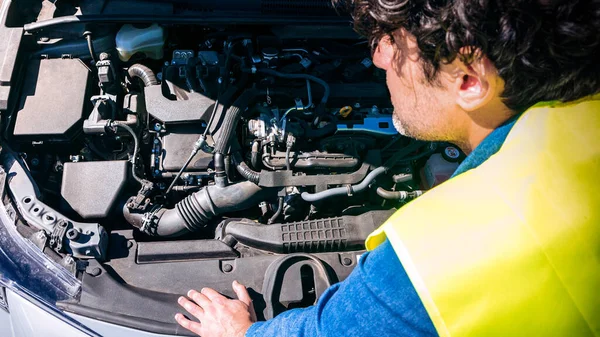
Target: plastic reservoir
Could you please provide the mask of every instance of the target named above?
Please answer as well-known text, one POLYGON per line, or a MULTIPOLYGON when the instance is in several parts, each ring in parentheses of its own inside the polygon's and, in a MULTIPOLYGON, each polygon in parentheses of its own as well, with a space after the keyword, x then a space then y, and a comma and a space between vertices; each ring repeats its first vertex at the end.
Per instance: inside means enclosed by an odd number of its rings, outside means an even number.
POLYGON ((421 172, 422 182, 423 188, 430 189, 442 183, 451 178, 451 177, 459 166, 458 162, 451 162, 445 159, 441 154, 437 153, 437 154, 432 155, 421 172))
POLYGON ((125 24, 119 31, 116 36, 116 47, 120 59, 125 62, 129 60, 133 55, 139 52, 144 53, 149 58, 158 60, 163 58, 163 49, 165 41, 165 33, 163 28, 157 24, 154 24, 146 28, 137 28, 130 24, 125 24))

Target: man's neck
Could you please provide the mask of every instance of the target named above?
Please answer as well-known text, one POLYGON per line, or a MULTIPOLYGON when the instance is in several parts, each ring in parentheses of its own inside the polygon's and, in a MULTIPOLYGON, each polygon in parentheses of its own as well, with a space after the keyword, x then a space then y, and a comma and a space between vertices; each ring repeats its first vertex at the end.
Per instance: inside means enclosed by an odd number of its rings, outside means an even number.
POLYGON ((463 151, 467 155, 471 153, 490 133, 503 124, 516 114, 507 108, 503 103, 487 106, 485 111, 476 111, 466 115, 469 117, 466 123, 466 133, 464 138, 456 143, 463 151))

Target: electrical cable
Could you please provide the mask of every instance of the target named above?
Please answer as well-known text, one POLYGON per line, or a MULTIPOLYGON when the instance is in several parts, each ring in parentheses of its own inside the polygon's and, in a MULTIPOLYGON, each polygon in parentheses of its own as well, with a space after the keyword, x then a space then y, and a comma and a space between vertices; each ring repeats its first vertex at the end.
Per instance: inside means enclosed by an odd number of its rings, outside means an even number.
POLYGON ((165 196, 166 195, 171 192, 176 183, 187 168, 200 149, 206 144, 206 138, 208 134, 210 127, 212 124, 216 115, 217 110, 219 105, 219 98, 217 98, 214 105, 213 110, 210 117, 205 129, 203 133, 196 142, 193 149, 188 158, 182 167, 178 172, 174 178, 165 192, 165 196))
POLYGON ((132 174, 133 178, 141 184, 144 185, 144 180, 137 175, 136 171, 137 163, 137 159, 139 151, 139 139, 137 135, 133 129, 129 125, 122 124, 116 121, 109 121, 108 126, 113 126, 117 128, 121 128, 125 130, 133 136, 134 142, 134 151, 132 161, 132 174))
POLYGON ((278 208, 277 210, 268 221, 267 223, 270 224, 274 223, 279 217, 282 214, 283 210, 284 206, 283 208, 284 199, 283 197, 279 197, 278 200, 278 208))
POLYGON ((87 40, 88 48, 90 54, 93 62, 95 65, 97 62, 97 60, 93 44, 92 38, 92 34, 90 31, 86 31, 83 35, 86 39, 87 40))

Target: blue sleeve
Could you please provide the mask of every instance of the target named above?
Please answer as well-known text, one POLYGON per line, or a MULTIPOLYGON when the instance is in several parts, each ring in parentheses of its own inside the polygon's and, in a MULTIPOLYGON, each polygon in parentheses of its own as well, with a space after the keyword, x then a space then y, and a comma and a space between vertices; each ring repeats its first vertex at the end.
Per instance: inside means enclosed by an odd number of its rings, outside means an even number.
POLYGON ((438 336, 432 322, 390 243, 387 241, 371 252, 363 254, 358 265, 347 279, 330 287, 321 297, 316 305, 308 308, 289 310, 268 321, 254 323, 246 333, 246 337, 291 336, 305 337, 314 336, 324 337, 339 336, 381 337, 386 336, 438 336))

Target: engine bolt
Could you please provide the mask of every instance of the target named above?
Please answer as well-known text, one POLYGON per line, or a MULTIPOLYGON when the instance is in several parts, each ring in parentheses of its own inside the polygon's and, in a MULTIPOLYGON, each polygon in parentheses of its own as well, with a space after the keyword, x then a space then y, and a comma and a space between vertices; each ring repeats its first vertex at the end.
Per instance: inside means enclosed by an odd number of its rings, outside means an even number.
POLYGON ((347 257, 342 259, 342 264, 345 266, 350 266, 352 263, 352 259, 351 259, 347 257))
POLYGON ((129 240, 128 240, 126 244, 127 248, 130 249, 132 248, 134 244, 133 241, 129 240))
POLYGON ((31 161, 32 166, 36 166, 39 165, 39 159, 35 158, 34 157, 31 161))
POLYGON ((228 273, 232 271, 233 269, 232 265, 228 264, 224 264, 223 267, 223 271, 226 273, 228 273))
POLYGON ((77 240, 79 236, 79 232, 76 230, 72 228, 73 229, 69 229, 66 233, 66 238, 72 241, 73 241, 77 240))

